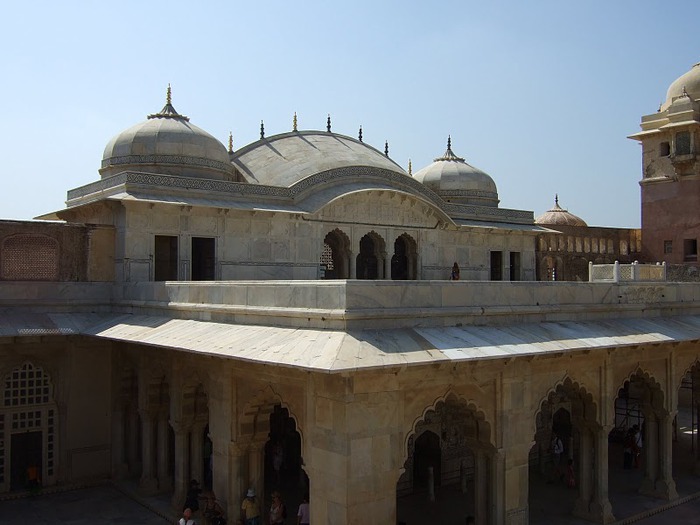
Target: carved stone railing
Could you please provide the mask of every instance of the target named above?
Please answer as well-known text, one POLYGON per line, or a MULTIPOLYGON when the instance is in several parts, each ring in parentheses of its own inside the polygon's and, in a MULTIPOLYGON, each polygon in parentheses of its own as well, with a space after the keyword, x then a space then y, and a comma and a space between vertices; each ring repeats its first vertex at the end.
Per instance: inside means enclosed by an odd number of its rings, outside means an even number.
POLYGON ((617 261, 613 264, 605 264, 595 265, 589 261, 589 282, 649 282, 666 281, 666 267, 665 263, 649 264, 640 264, 636 261, 630 264, 621 264, 617 261))

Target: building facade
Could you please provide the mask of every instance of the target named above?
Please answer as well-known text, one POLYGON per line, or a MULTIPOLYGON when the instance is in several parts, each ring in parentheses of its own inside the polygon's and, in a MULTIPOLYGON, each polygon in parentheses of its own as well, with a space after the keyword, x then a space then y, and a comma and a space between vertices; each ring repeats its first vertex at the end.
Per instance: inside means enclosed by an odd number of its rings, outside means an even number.
POLYGON ((615 438, 637 421, 644 428, 644 460, 634 483, 641 494, 668 502, 686 491, 692 473, 673 471, 673 456, 692 470, 699 464, 693 419, 700 399, 698 285, 693 283, 615 283, 537 282, 538 257, 552 237, 577 253, 607 255, 636 249, 639 239, 593 232, 593 236, 536 225, 532 212, 500 208, 494 179, 454 154, 449 138, 446 153, 413 175, 361 140, 330 131, 291 131, 257 141, 234 152, 174 110, 169 92, 165 108, 108 142, 97 182, 68 191, 67 207, 41 217, 65 223, 3 221, 0 230, 0 493, 22 490, 29 467, 39 469, 44 486, 66 486, 98 480, 132 480, 144 494, 164 494, 180 510, 191 478, 215 492, 231 519, 237 517, 243 495, 253 487, 265 504, 272 490, 284 487, 290 505, 309 492, 313 523, 345 524, 410 522, 421 509, 439 521, 472 514, 480 524, 523 524, 554 511, 537 500, 552 459, 549 447, 554 431, 564 439, 565 456, 576 466, 576 488, 565 497, 566 513, 607 524, 619 515, 614 496, 626 491, 610 458, 619 452, 615 438), (454 486, 460 489, 453 503, 430 505, 425 493, 445 497, 454 486), (673 438, 689 416, 692 437, 673 438), (455 262, 460 270, 460 282, 448 281, 455 262), (272 457, 280 452, 286 457, 280 470, 272 457))

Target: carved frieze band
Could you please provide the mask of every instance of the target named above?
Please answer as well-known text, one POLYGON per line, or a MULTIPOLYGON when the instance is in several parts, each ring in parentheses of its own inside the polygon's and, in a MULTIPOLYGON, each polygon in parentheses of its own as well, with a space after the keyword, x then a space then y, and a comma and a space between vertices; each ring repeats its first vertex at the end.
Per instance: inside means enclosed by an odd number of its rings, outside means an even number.
MULTIPOLYGON (((368 182, 372 180, 384 182, 391 181, 393 187, 421 197, 450 216, 477 219, 485 219, 531 223, 533 219, 533 212, 506 209, 494 207, 446 203, 439 195, 408 175, 381 168, 360 166, 339 168, 321 172, 305 178, 288 188, 245 183, 173 176, 139 172, 126 172, 68 191, 68 201, 124 185, 133 184, 158 188, 177 188, 216 192, 240 198, 251 197, 267 197, 291 200, 302 200, 308 192, 345 182, 368 182)), ((372 189, 370 184, 367 189, 372 189)))

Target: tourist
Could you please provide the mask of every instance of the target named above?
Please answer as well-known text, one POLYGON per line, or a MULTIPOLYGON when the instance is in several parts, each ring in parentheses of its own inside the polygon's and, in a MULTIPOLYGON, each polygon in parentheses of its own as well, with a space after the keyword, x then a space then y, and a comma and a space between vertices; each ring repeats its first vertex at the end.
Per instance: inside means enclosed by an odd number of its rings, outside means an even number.
POLYGON ((216 499, 213 492, 206 493, 206 503, 203 512, 204 517, 209 525, 225 525, 226 522, 224 510, 216 499))
POLYGON ((561 462, 561 455, 563 454, 564 450, 563 442, 562 441, 556 432, 553 432, 550 447, 552 462, 553 466, 551 483, 558 479, 562 477, 560 468, 561 462))
POLYGON ((641 464, 641 454, 643 446, 643 440, 642 431, 636 423, 632 428, 635 432, 635 436, 634 441, 635 441, 634 454, 633 463, 634 461, 634 468, 639 468, 641 464))
POLYGON ((575 471, 574 473, 573 459, 569 458, 566 470, 565 475, 566 484, 568 488, 575 488, 576 486, 575 471))
POLYGON ((190 481, 188 490, 187 490, 185 502, 183 506, 183 511, 186 507, 190 509, 192 513, 196 513, 199 509, 199 496, 202 491, 197 480, 194 479, 190 481))
POLYGON ((274 446, 273 451, 273 467, 275 474, 276 483, 279 485, 281 482, 281 469, 283 464, 284 456, 284 451, 281 443, 277 442, 274 446))
POLYGON ((245 521, 245 525, 261 525, 260 520, 260 511, 258 503, 256 499, 256 493, 254 489, 250 488, 248 490, 241 506, 242 516, 245 521))
POLYGON ((623 443, 623 469, 631 469, 633 464, 634 452, 636 445, 635 431, 631 427, 626 434, 623 443))
POLYGON ((309 525, 310 521, 309 496, 305 494, 302 502, 299 506, 297 517, 297 525, 309 525))
POLYGON ((178 521, 179 525, 196 525, 196 521, 192 518, 192 510, 189 508, 185 508, 183 511, 183 517, 178 521))
POLYGON ((460 270, 457 262, 456 261, 453 265, 451 272, 450 279, 451 280, 460 280, 460 270))
POLYGON ((272 494, 272 502, 269 513, 269 525, 277 525, 284 524, 286 517, 286 508, 281 498, 281 495, 279 491, 274 491, 272 494))

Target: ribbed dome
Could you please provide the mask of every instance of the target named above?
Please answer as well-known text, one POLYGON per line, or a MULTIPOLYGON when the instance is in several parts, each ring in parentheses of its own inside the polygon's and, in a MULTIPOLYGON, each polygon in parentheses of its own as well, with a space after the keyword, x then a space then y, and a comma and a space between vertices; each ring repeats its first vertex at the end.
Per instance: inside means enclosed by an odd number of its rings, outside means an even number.
POLYGON ((451 138, 448 138, 447 149, 444 155, 435 159, 433 163, 414 174, 414 178, 441 196, 445 201, 463 204, 497 207, 499 202, 497 188, 492 178, 484 172, 466 163, 464 158, 456 156, 451 149, 451 138))
POLYGON ((535 220, 535 224, 541 225, 558 226, 581 226, 586 227, 587 223, 582 219, 575 215, 560 207, 558 201, 558 194, 555 198, 555 203, 554 207, 543 214, 535 220))
POLYGON ((661 107, 662 111, 666 109, 670 106, 674 99, 681 96, 685 93, 693 100, 700 98, 700 63, 696 63, 691 69, 673 82, 668 89, 665 103, 661 107))
POLYGON ((229 160, 228 152, 222 143, 202 129, 190 123, 188 117, 178 114, 171 103, 170 87, 168 87, 166 104, 160 112, 148 116, 147 120, 129 128, 112 138, 105 148, 100 173, 103 178, 128 170, 155 172, 161 174, 197 177, 216 179, 233 179, 235 171, 229 160))

